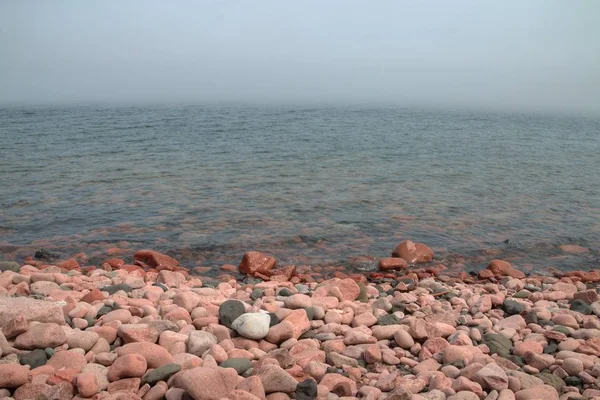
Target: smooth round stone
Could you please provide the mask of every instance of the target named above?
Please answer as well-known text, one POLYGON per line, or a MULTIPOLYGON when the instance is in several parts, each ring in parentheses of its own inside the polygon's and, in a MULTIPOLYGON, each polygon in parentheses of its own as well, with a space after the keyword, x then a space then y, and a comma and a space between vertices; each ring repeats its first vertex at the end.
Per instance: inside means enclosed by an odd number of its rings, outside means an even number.
POLYGON ((553 332, 554 331, 560 332, 566 334, 564 335, 570 336, 570 330, 566 326, 558 325, 557 325, 552 328, 553 332))
POLYGON ((112 308, 107 306, 102 306, 97 313, 97 316, 98 318, 109 313, 113 311, 113 309, 112 308))
POLYGON ((231 323, 231 328, 235 330, 240 335, 250 339, 259 340, 267 336, 271 322, 271 318, 269 314, 261 313, 247 313, 241 315, 231 323))
POLYGON ((253 289, 250 295, 250 297, 252 300, 256 300, 263 297, 264 295, 264 290, 254 288, 256 289, 253 289))
POLYGON ((513 295, 514 298, 528 298, 531 294, 531 292, 527 290, 522 290, 513 295))
POLYGON ((277 296, 282 296, 287 297, 291 296, 293 294, 290 290, 286 288, 282 288, 277 294, 279 295, 277 296))
POLYGON ((17 274, 20 270, 20 266, 17 262, 13 261, 0 261, 0 271, 10 271, 17 272, 17 274))
POLYGON ((222 368, 232 368, 236 370, 238 374, 242 374, 250 368, 253 367, 249 359, 243 358, 230 358, 223 362, 220 366, 222 368))
POLYGON ((130 293, 133 289, 132 287, 126 284, 118 284, 116 285, 106 286, 100 289, 101 291, 105 291, 112 295, 121 290, 127 293, 130 293))
POLYGON ((269 313, 270 319, 269 327, 271 327, 280 323, 281 322, 277 316, 277 315, 273 313, 269 313))
POLYGON ((31 370, 32 369, 45 365, 48 359, 47 355, 45 351, 41 349, 36 349, 27 354, 24 354, 19 357, 19 363, 22 365, 29 365, 31 370))
POLYGON ((305 285, 299 284, 294 287, 298 290, 298 293, 304 294, 308 294, 310 293, 310 289, 305 285))
POLYGON ((314 319, 314 308, 312 307, 308 307, 303 309, 306 311, 308 320, 311 321, 314 319))
POLYGON ((513 315, 520 314, 525 310, 525 306, 522 304, 514 300, 504 300, 503 307, 504 311, 509 315, 513 315))
POLYGON ((554 341, 551 341, 544 349, 544 354, 554 354, 558 349, 558 343, 554 341))
POLYGON ((173 375, 181 370, 180 364, 170 363, 157 368, 148 373, 143 377, 142 381, 142 385, 145 383, 152 385, 160 381, 166 381, 173 375))
POLYGON ((592 307, 583 301, 578 299, 576 299, 572 301, 570 308, 573 311, 578 312, 585 315, 589 315, 593 313, 593 311, 592 307))
POLYGON ((245 308, 244 304, 240 301, 236 300, 226 300, 219 308, 219 319, 222 325, 224 325, 229 328, 232 328, 232 323, 240 316, 245 313, 245 308))
POLYGON ((312 400, 316 399, 318 390, 316 381, 312 379, 307 379, 297 384, 295 395, 296 400, 312 400))

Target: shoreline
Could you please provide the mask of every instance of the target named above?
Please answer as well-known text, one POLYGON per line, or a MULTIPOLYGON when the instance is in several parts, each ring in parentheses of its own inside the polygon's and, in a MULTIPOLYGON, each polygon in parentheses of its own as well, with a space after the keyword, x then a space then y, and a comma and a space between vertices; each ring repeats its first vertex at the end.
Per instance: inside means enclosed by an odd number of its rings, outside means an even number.
POLYGON ((0 399, 50 398, 55 399, 202 399, 263 400, 359 398, 369 400, 402 399, 503 400, 600 398, 600 329, 599 270, 566 272, 557 276, 528 276, 505 260, 494 260, 476 274, 460 273, 435 262, 433 251, 423 244, 404 241, 394 249, 394 257, 379 259, 380 272, 348 273, 342 268, 277 266, 274 258, 258 252, 246 252, 239 266, 225 265, 219 277, 202 276, 203 269, 186 270, 173 257, 151 250, 139 250, 130 265, 121 259, 107 257, 101 265, 87 266, 83 253, 52 264, 30 258, 24 263, 0 261, 0 399))

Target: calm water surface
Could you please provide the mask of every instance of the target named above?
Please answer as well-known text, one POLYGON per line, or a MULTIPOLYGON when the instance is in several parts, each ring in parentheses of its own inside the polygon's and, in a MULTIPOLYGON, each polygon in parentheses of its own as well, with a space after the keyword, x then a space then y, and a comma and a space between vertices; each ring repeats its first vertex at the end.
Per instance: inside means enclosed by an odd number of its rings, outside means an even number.
POLYGON ((237 264, 245 251, 256 249, 275 255, 282 264, 339 265, 363 269, 373 268, 377 257, 387 256, 399 241, 408 238, 433 246, 441 263, 480 269, 490 258, 503 257, 531 270, 599 268, 600 248, 600 120, 585 118, 433 111, 395 108, 219 107, 186 106, 182 107, 124 107, 12 108, 0 109, 0 251, 4 259, 22 259, 42 247, 65 256, 84 250, 92 260, 104 260, 108 248, 121 248, 126 258, 139 248, 152 248, 174 255, 186 266, 237 264), (560 244, 579 244, 590 251, 575 256, 561 251, 560 244))

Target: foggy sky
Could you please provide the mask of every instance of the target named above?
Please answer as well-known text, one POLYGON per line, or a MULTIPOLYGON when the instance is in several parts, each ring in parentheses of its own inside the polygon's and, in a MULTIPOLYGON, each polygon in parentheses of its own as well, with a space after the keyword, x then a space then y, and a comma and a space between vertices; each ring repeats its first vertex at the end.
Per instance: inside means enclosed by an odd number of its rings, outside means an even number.
POLYGON ((600 114, 600 1, 513 0, 509 1, 382 1, 322 0, 138 1, 0 1, 0 104, 168 103, 173 102, 200 103, 231 102, 254 103, 321 103, 394 104, 413 106, 479 107, 600 114))

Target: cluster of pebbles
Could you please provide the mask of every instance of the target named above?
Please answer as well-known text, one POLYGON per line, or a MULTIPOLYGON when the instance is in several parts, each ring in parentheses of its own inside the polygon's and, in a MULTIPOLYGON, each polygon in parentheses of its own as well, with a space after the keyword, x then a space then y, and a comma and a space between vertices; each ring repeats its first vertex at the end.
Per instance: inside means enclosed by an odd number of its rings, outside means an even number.
POLYGON ((599 271, 581 271, 553 277, 528 277, 506 261, 495 260, 477 275, 446 276, 444 266, 435 264, 431 250, 423 245, 404 241, 394 252, 394 257, 381 259, 379 273, 347 275, 340 271, 327 280, 292 267, 275 268, 275 260, 257 251, 245 254, 237 276, 222 274, 218 279, 194 276, 167 255, 148 250, 136 252, 133 265, 114 258, 97 267, 85 266, 77 257, 51 264, 31 259, 22 264, 10 261, 0 262, 0 400, 51 399, 286 400, 389 399, 467 400, 600 399, 600 303, 595 285, 600 281, 599 271))

